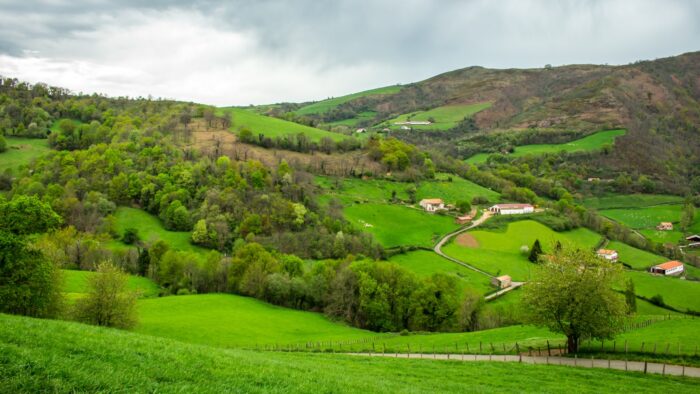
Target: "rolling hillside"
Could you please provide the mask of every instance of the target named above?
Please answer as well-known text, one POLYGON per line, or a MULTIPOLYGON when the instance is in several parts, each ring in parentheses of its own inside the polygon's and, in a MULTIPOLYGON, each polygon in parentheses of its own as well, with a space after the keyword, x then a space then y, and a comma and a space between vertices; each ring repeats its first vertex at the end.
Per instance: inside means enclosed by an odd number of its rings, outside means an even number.
POLYGON ((325 137, 330 138, 336 142, 348 137, 341 134, 331 132, 263 115, 258 114, 241 108, 229 107, 220 109, 229 109, 233 115, 233 120, 231 130, 238 131, 245 126, 250 129, 256 138, 258 134, 262 134, 267 137, 272 138, 281 137, 287 135, 295 135, 301 133, 305 134, 309 139, 316 142, 325 137))
POLYGON ((357 99, 370 96, 385 95, 397 93, 401 90, 402 86, 388 86, 386 87, 378 88, 365 91, 319 101, 301 108, 295 111, 298 115, 321 114, 337 107, 341 104, 357 99))

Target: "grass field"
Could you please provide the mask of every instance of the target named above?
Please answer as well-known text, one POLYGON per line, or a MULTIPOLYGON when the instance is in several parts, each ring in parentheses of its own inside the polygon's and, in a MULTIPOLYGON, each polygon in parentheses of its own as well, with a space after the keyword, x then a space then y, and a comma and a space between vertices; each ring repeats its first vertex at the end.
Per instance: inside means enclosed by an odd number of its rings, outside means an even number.
POLYGON ((695 311, 700 311, 700 282, 685 280, 674 277, 655 276, 645 272, 631 271, 626 271, 625 276, 633 280, 637 294, 645 297, 650 298, 656 295, 661 295, 666 304, 682 311, 689 309, 695 311))
POLYGON ((227 294, 207 294, 203 295, 176 296, 139 300, 139 325, 135 328, 136 332, 194 343, 225 347, 234 347, 290 343, 323 340, 344 340, 373 337, 379 334, 332 322, 319 313, 308 312, 279 307, 251 298, 227 294))
POLYGON ((0 153, 0 173, 8 169, 15 171, 20 166, 29 164, 32 160, 42 155, 50 150, 47 139, 40 139, 13 137, 5 137, 7 144, 7 151, 0 153))
POLYGON ((358 114, 353 118, 336 121, 327 123, 329 125, 334 126, 338 126, 342 125, 345 126, 352 127, 356 126, 358 122, 365 121, 369 121, 373 119, 377 114, 377 112, 371 111, 366 111, 358 114))
MULTIPOLYGON (((396 198, 403 200, 409 200, 407 190, 414 185, 413 183, 395 182, 385 180, 371 179, 364 180, 355 178, 348 178, 338 179, 320 176, 316 178, 316 183, 323 188, 331 191, 346 202, 363 201, 381 203, 389 202, 392 196, 392 192, 396 192, 396 198)), ((419 182, 416 189, 416 200, 427 198, 441 198, 447 203, 455 203, 460 200, 470 200, 474 197, 478 196, 487 198, 491 203, 500 200, 500 194, 458 176, 446 174, 437 174, 435 180, 419 182)))
POLYGON ((676 223, 680 221, 682 205, 658 205, 654 206, 635 208, 607 209, 599 211, 602 215, 625 225, 631 228, 638 229, 652 229, 662 221, 672 222, 676 223))
POLYGON ((619 261, 629 265, 634 269, 639 270, 647 270, 650 266, 662 263, 669 260, 667 258, 642 250, 633 247, 617 241, 611 241, 606 248, 618 251, 619 261))
MULTIPOLYGON (((525 145, 516 147, 514 153, 510 154, 509 157, 519 157, 527 155, 536 155, 548 153, 557 153, 563 151, 568 152, 595 151, 600 149, 607 144, 613 144, 616 137, 626 134, 626 130, 620 129, 613 130, 601 131, 577 140, 562 144, 543 144, 525 145)), ((490 153, 479 153, 465 160, 471 164, 485 163, 490 153)))
POLYGON ((490 285, 489 278, 483 275, 459 265, 444 258, 431 251, 420 250, 397 255, 391 257, 390 261, 398 264, 422 277, 428 277, 436 273, 444 273, 456 277, 461 288, 466 289, 472 289, 482 294, 489 292, 495 289, 490 285))
POLYGON ((403 86, 395 85, 360 92, 339 97, 326 99, 303 107, 294 112, 299 115, 322 114, 346 102, 363 97, 375 95, 399 93, 403 86))
POLYGON ((427 360, 402 360, 383 358, 369 358, 324 354, 276 353, 214 348, 69 322, 51 321, 0 314, 0 380, 4 391, 16 393, 23 392, 240 392, 336 392, 359 393, 388 392, 394 393, 451 392, 563 392, 617 393, 632 390, 641 393, 693 393, 700 391, 700 380, 646 375, 619 371, 538 365, 489 363, 468 363, 427 360))
POLYGON ((401 115, 384 123, 387 127, 396 128, 401 127, 394 124, 398 122, 415 121, 428 121, 431 117, 435 122, 428 125, 423 125, 409 126, 414 129, 419 130, 447 130, 454 127, 465 118, 470 117, 476 113, 488 108, 493 104, 486 102, 482 103, 459 105, 452 105, 439 107, 426 111, 420 111, 401 115))
MULTIPOLYGON (((88 278, 98 274, 96 272, 71 270, 62 270, 62 272, 64 283, 63 291, 68 294, 68 298, 76 298, 88 292, 87 284, 88 278)), ((142 297, 152 297, 158 295, 159 291, 158 285, 149 279, 139 276, 133 275, 129 275, 128 283, 127 285, 130 290, 134 290, 140 293, 142 297)))
POLYGON ((369 203, 355 204, 345 207, 344 211, 346 218, 364 231, 372 233, 384 247, 391 247, 409 245, 430 247, 436 242, 437 238, 458 228, 453 217, 430 214, 418 209, 397 205, 369 203))
POLYGON ((349 137, 344 135, 323 130, 259 114, 240 108, 233 107, 225 108, 233 112, 233 124, 230 130, 238 130, 243 127, 248 127, 256 138, 260 133, 272 139, 288 135, 295 135, 301 133, 305 134, 311 141, 318 141, 324 137, 328 137, 335 141, 339 141, 349 137))
POLYGON ((535 266, 527 260, 527 256, 521 253, 520 249, 523 245, 531 247, 535 239, 539 239, 545 253, 551 252, 556 241, 560 241, 564 245, 573 245, 586 248, 593 248, 599 241, 601 236, 587 229, 581 228, 571 231, 558 233, 539 223, 531 220, 525 220, 510 223, 504 232, 480 230, 467 232, 478 243, 478 247, 469 247, 460 245, 454 241, 443 247, 443 252, 451 256, 473 265, 493 275, 510 275, 515 280, 527 280, 535 270, 535 266))
POLYGON ((583 205, 589 208, 600 209, 631 208, 636 208, 667 204, 679 204, 683 203, 683 198, 678 196, 668 195, 642 194, 629 194, 627 195, 613 195, 602 197, 594 197, 583 200, 583 205))
MULTIPOLYGON (((139 235, 142 240, 151 242, 159 239, 168 243, 171 249, 185 251, 205 252, 207 250, 190 243, 191 232, 181 232, 169 231, 164 228, 159 218, 140 209, 125 207, 119 207, 114 215, 116 219, 116 230, 120 237, 128 227, 137 229, 139 235)), ((114 241, 113 244, 117 247, 128 247, 120 241, 114 241)))

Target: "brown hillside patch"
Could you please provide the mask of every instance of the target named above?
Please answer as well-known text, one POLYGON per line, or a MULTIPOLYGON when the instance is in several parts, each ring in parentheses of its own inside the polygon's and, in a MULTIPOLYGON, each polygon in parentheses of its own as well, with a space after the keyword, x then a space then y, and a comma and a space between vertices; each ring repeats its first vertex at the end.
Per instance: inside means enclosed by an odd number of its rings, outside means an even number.
POLYGON ((466 247, 472 248, 476 248, 480 247, 478 242, 471 234, 467 233, 463 233, 459 235, 458 235, 456 239, 456 243, 459 245, 466 247))

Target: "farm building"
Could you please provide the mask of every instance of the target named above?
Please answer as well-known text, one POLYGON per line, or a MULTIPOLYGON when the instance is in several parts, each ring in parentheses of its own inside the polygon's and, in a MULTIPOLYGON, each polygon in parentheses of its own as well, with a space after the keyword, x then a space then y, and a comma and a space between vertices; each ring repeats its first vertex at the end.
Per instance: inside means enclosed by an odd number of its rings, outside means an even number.
POLYGON ((691 247, 700 247, 700 235, 694 234, 696 235, 692 235, 685 238, 689 242, 688 246, 691 247))
POLYGON ((415 125, 429 125, 432 123, 429 121, 407 121, 403 122, 396 122, 393 124, 398 125, 404 125, 408 126, 415 125))
POLYGON ((465 224, 469 222, 473 219, 473 216, 470 214, 466 214, 468 215, 457 216, 455 219, 455 223, 458 224, 465 224))
POLYGON ((654 266, 650 268, 650 272, 652 273, 664 275, 674 275, 681 274, 684 270, 684 266, 682 262, 676 261, 670 261, 654 266))
POLYGON ((444 203, 442 199, 424 199, 419 202, 419 205, 423 208, 428 212, 436 212, 436 211, 445 209, 445 207, 444 203))
POLYGON ((366 131, 366 129, 364 128, 358 128, 356 131, 356 133, 365 133, 366 131))
POLYGON ((618 255, 617 251, 613 250, 605 249, 599 249, 596 253, 598 257, 603 258, 607 260, 615 262, 618 259, 618 255))
POLYGON ((402 130, 410 130, 411 128, 409 126, 403 125, 399 128, 402 130))
POLYGON ((656 228, 657 230, 664 231, 672 231, 673 229, 673 224, 670 222, 661 222, 656 228))
POLYGON ((495 277, 491 279, 491 284, 501 289, 507 288, 511 286, 512 282, 511 276, 507 275, 502 275, 504 276, 495 277))
POLYGON ((534 207, 529 204, 497 204, 489 208, 489 212, 490 211, 496 214, 508 215, 515 214, 521 214, 530 213, 534 212, 534 207))

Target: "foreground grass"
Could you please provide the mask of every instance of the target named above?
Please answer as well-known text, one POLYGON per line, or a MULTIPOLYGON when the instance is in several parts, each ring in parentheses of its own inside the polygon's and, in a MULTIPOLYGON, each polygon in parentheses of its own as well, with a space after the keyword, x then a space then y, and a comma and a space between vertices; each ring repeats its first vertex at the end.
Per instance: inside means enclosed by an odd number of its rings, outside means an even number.
POLYGON ((263 353, 239 350, 227 350, 194 345, 121 331, 87 326, 75 323, 41 320, 0 314, 0 379, 3 391, 10 392, 232 392, 414 392, 563 392, 619 392, 633 390, 637 392, 697 392, 700 388, 700 380, 646 375, 619 371, 536 365, 489 363, 468 363, 426 360, 400 360, 331 355, 290 353, 263 353))
POLYGON ((13 137, 6 137, 7 145, 7 151, 0 153, 0 173, 8 169, 15 171, 18 167, 29 164, 33 160, 50 150, 47 139, 40 139, 13 137))
POLYGON ((527 260, 527 255, 521 253, 520 248, 524 246, 531 247, 536 239, 539 239, 545 253, 551 253, 556 242, 560 241, 563 245, 572 245, 578 247, 591 248, 597 244, 601 236, 587 229, 581 228, 565 232, 556 232, 541 223, 530 220, 523 220, 508 224, 507 231, 496 231, 480 230, 467 232, 478 242, 478 247, 471 247, 463 246, 455 242, 451 242, 443 248, 443 252, 451 256, 473 265, 493 275, 509 275, 515 280, 527 280, 535 271, 535 266, 527 260))
MULTIPOLYGON (((562 144, 541 144, 525 145, 516 147, 514 152, 508 155, 510 157, 519 157, 529 155, 537 155, 549 153, 557 153, 563 151, 568 153, 594 151, 600 150, 604 145, 613 144, 617 137, 625 134, 626 130, 620 129, 601 131, 577 140, 562 144)), ((488 153, 481 153, 473 156, 466 160, 468 163, 475 164, 486 162, 490 154, 488 153)))
POLYGON ((243 127, 248 127, 256 138, 260 134, 273 139, 277 137, 282 137, 288 135, 305 134, 310 140, 318 142, 321 138, 328 137, 335 141, 339 141, 348 137, 344 135, 323 130, 259 114, 240 108, 227 108, 232 111, 233 117, 233 121, 232 130, 238 130, 243 127))
MULTIPOLYGON (((116 219, 115 228, 121 238, 127 228, 134 228, 138 230, 139 236, 142 240, 152 242, 156 240, 162 240, 166 242, 172 250, 203 252, 207 250, 190 243, 191 236, 191 232, 179 232, 166 230, 159 218, 140 209, 125 207, 119 207, 114 215, 116 219)), ((117 247, 129 247, 120 241, 115 241, 113 244, 117 247)))
POLYGON ((344 211, 346 218, 364 231, 372 233, 383 246, 388 248, 398 246, 410 245, 427 247, 431 247, 440 236, 448 233, 458 228, 454 223, 454 218, 450 217, 427 213, 421 210, 398 205, 366 203, 368 204, 356 204, 346 207, 344 211))
POLYGON ((176 296, 140 300, 138 305, 140 322, 135 331, 156 336, 171 338, 193 343, 227 347, 234 347, 291 343, 326 340, 345 340, 371 338, 379 334, 332 322, 321 314, 290 309, 271 305, 255 299, 227 294, 204 294, 206 295, 176 296))

